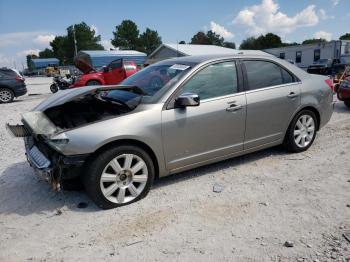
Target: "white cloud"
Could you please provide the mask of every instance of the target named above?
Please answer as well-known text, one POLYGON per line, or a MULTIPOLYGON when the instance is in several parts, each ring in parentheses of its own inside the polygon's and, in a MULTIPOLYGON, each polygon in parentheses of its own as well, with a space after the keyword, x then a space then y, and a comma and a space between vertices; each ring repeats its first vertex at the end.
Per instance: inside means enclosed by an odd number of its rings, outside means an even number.
POLYGON ((95 31, 95 36, 99 35, 98 34, 98 30, 97 26, 93 25, 91 25, 90 28, 95 31))
POLYGON ((116 48, 112 45, 110 40, 102 40, 100 41, 101 45, 105 48, 105 50, 115 49, 116 48))
POLYGON ((0 53, 0 67, 12 67, 13 65, 13 61, 8 57, 0 53))
POLYGON ((40 31, 34 31, 30 32, 17 32, 4 34, 0 34, 0 47, 8 47, 21 46, 25 43, 29 43, 30 42, 37 45, 43 46, 48 45, 50 41, 54 39, 55 35, 48 33, 40 31))
POLYGON ((41 34, 37 36, 33 39, 33 42, 39 45, 46 46, 48 46, 50 42, 54 40, 55 36, 56 35, 50 34, 41 34))
POLYGON ((340 0, 331 0, 331 1, 333 5, 333 6, 337 6, 339 4, 340 0))
POLYGON ((210 23, 211 30, 217 34, 218 34, 224 38, 226 39, 230 39, 234 38, 234 34, 226 29, 225 27, 218 24, 212 21, 210 23))
POLYGON ((233 21, 234 24, 246 26, 248 29, 248 35, 257 35, 264 34, 270 32, 284 35, 293 31, 298 28, 303 27, 315 26, 319 23, 319 18, 316 13, 315 9, 315 5, 310 5, 293 16, 289 16, 281 12, 278 3, 274 2, 274 0, 262 0, 262 3, 259 5, 255 5, 247 7, 240 11, 233 21))
POLYGON ((26 49, 28 50, 24 50, 16 53, 16 55, 20 57, 22 56, 26 56, 30 54, 33 55, 33 54, 38 56, 38 55, 40 51, 39 49, 26 49))
POLYGON ((321 38, 326 40, 329 41, 332 39, 332 34, 328 32, 323 31, 319 31, 317 32, 312 36, 316 39, 321 39, 321 38))
POLYGON ((333 19, 336 17, 332 16, 329 16, 324 9, 320 9, 319 11, 319 15, 320 19, 325 20, 329 19, 333 19))

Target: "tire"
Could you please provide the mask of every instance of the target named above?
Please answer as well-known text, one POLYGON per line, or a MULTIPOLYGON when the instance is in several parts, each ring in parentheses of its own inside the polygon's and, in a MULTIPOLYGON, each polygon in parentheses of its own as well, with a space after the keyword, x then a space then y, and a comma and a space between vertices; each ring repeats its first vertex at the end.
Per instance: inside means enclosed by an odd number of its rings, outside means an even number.
POLYGON ((86 85, 89 86, 97 85, 101 85, 102 84, 98 81, 94 80, 91 80, 87 82, 86 85))
POLYGON ((350 100, 345 100, 344 103, 346 107, 350 108, 350 100))
POLYGON ((0 103, 9 103, 13 101, 15 96, 14 95, 13 91, 7 88, 0 88, 0 103))
POLYGON ((59 90, 56 84, 52 84, 51 86, 50 84, 50 91, 53 93, 59 92, 57 91, 59 90))
POLYGON ((87 193, 97 206, 103 209, 110 209, 130 204, 144 198, 148 193, 153 183, 155 175, 154 165, 150 156, 142 149, 135 146, 121 145, 102 152, 92 159, 87 167, 84 177, 82 179, 87 193), (136 173, 131 170, 139 169, 136 173))
POLYGON ((334 87, 334 92, 337 93, 338 93, 338 90, 340 85, 339 84, 335 84, 334 87))
POLYGON ((287 151, 295 153, 306 151, 313 143, 316 136, 317 131, 319 123, 318 122, 315 113, 309 110, 302 110, 294 117, 288 128, 283 144, 287 151))

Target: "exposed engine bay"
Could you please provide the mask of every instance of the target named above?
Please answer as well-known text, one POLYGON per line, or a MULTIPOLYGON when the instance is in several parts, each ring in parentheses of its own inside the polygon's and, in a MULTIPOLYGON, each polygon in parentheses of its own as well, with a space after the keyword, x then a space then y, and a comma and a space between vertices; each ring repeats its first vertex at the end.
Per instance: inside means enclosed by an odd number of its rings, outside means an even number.
POLYGON ((44 113, 51 121, 55 126, 63 130, 75 128, 86 124, 103 120, 112 117, 126 113, 132 110, 126 106, 122 104, 114 103, 100 99, 95 95, 90 94, 81 98, 50 108, 44 111, 44 113))

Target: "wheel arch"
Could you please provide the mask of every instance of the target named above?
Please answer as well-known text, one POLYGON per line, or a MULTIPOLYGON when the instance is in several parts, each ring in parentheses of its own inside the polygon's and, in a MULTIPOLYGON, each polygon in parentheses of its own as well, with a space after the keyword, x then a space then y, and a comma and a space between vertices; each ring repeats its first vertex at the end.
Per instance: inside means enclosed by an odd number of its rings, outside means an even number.
POLYGON ((85 86, 87 86, 88 82, 95 81, 100 83, 100 85, 104 85, 105 84, 102 80, 101 82, 101 79, 95 78, 91 78, 85 81, 85 86))
POLYGON ((107 143, 103 145, 99 148, 93 153, 91 154, 90 159, 92 158, 99 153, 104 151, 110 148, 119 146, 124 145, 131 145, 139 147, 147 152, 151 158, 154 165, 155 171, 155 178, 159 178, 159 174, 160 172, 158 159, 153 149, 145 143, 138 140, 132 139, 121 139, 119 140, 115 140, 107 143))
POLYGON ((301 111, 306 110, 312 111, 315 115, 317 119, 317 129, 315 130, 319 131, 321 121, 320 114, 320 113, 317 108, 311 105, 305 105, 297 110, 293 115, 289 121, 288 127, 287 128, 285 132, 285 136, 287 134, 287 130, 288 130, 292 122, 296 115, 300 113, 301 111))

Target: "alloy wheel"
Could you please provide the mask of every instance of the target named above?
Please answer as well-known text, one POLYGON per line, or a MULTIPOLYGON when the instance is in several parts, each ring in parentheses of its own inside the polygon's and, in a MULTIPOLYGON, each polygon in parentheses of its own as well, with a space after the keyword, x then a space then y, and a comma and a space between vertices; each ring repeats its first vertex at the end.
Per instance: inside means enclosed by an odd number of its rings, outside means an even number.
POLYGON ((298 147, 303 148, 307 147, 312 141, 315 134, 315 122, 312 116, 305 114, 300 116, 295 125, 294 132, 294 139, 295 143, 298 147))
POLYGON ((11 91, 4 89, 2 90, 0 90, 0 102, 6 103, 11 101, 12 97, 11 91))
POLYGON ((102 193, 106 199, 114 203, 120 204, 124 204, 129 202, 133 200, 140 195, 143 191, 146 185, 148 178, 148 171, 147 166, 144 160, 138 156, 134 154, 123 154, 116 157, 109 162, 104 169, 101 176, 100 181, 100 186, 102 193))

